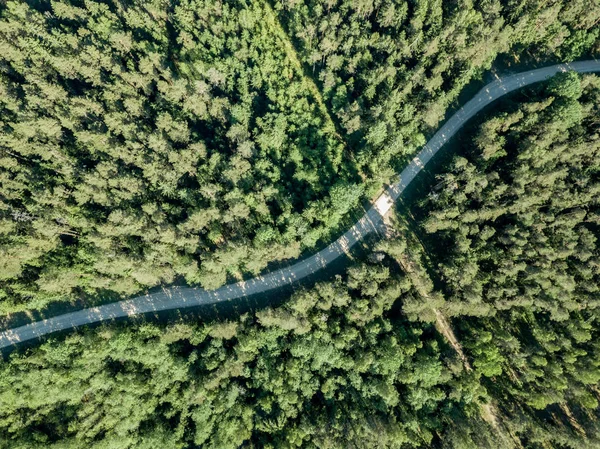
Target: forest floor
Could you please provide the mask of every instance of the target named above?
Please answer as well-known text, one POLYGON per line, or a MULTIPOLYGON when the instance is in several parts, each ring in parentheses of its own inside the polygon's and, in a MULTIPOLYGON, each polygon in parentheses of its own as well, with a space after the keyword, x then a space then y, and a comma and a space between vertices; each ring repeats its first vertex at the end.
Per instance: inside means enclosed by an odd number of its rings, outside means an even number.
POLYGON ((458 355, 462 362, 464 367, 467 372, 471 372, 472 368, 463 350, 462 346, 456 337, 452 328, 446 317, 437 309, 433 309, 436 317, 435 325, 437 330, 444 336, 446 340, 458 355))
POLYGON ((567 418, 572 427, 585 439, 587 434, 581 425, 574 416, 568 404, 564 403, 559 406, 561 410, 567 418))

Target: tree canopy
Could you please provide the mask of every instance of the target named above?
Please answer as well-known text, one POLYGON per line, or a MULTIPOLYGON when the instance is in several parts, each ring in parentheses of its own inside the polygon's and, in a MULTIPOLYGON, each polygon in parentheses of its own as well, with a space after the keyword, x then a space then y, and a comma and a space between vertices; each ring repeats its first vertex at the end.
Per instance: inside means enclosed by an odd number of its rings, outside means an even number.
MULTIPOLYGON (((0 44, 2 48, 0 79, 0 310, 4 313, 39 309, 50 303, 84 297, 94 302, 109 294, 126 296, 178 280, 210 289, 261 272, 270 262, 293 258, 338 234, 361 199, 370 198, 426 139, 465 86, 489 68, 497 55, 505 53, 512 62, 524 53, 540 60, 572 58, 597 50, 600 10, 583 1, 472 2, 404 1, 244 1, 198 0, 168 1, 57 0, 49 2, 6 1, 0 5, 0 44)), ((574 114, 565 103, 563 114, 574 114)))
MULTIPOLYGON (((600 6, 583 0, 273 0, 83 0, 0 1, 0 317, 12 318, 15 312, 38 312, 54 302, 80 299, 86 305, 179 281, 209 289, 262 272, 269 263, 295 258, 340 234, 360 204, 377 193, 431 135, 452 107, 491 70, 506 71, 600 53, 600 6)), ((343 274, 297 290, 280 305, 213 320, 182 318, 169 322, 143 321, 111 323, 50 338, 35 347, 18 348, 0 362, 0 449, 266 448, 523 449, 595 449, 600 447, 599 205, 600 191, 600 77, 567 73, 504 98, 451 142, 458 152, 429 183, 423 179, 419 198, 406 198, 391 221, 388 238, 378 243, 368 257, 356 257, 343 274)))

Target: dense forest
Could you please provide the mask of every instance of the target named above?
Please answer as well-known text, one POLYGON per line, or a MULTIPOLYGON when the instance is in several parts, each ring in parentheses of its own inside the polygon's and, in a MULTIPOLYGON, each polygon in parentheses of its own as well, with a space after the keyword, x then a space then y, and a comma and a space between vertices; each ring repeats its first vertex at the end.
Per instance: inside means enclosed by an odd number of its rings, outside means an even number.
MULTIPOLYGON (((80 298, 89 305, 115 295, 127 296, 176 281, 211 288, 261 272, 271 262, 294 258, 340 234, 361 202, 370 199, 423 144, 448 113, 490 69, 503 71, 600 54, 600 6, 583 0, 410 0, 276 0, 30 1, 0 1, 0 316, 41 309, 52 303, 80 298)), ((300 288, 274 306, 212 321, 190 316, 167 323, 154 320, 112 323, 55 336, 28 348, 17 348, 0 361, 0 448, 108 449, 195 448, 596 449, 600 446, 600 203, 600 76, 566 73, 501 99, 456 136, 448 161, 417 180, 423 184, 390 218, 388 237, 351 262, 343 274, 300 288)))
MULTIPOLYGON (((487 380, 484 384, 502 399, 508 414, 523 413, 528 409, 543 410, 577 421, 585 422, 597 420, 600 376, 600 318, 598 311, 600 296, 599 206, 600 178, 600 77, 592 75, 581 78, 571 72, 555 76, 548 84, 517 94, 504 102, 467 136, 467 149, 449 164, 446 172, 438 175, 429 195, 415 210, 420 218, 425 245, 441 281, 444 301, 435 305, 446 314, 461 317, 457 322, 459 337, 472 357, 474 366, 487 380)), ((581 443, 568 443, 570 437, 562 435, 553 442, 559 447, 586 447, 581 443)), ((423 302, 421 310, 413 304, 411 312, 428 317, 427 304, 423 302)), ((547 430, 533 426, 531 438, 539 438, 547 430)))
POLYGON ((471 140, 469 151, 451 161, 449 172, 437 175, 436 184, 422 204, 423 228, 444 249, 438 256, 440 272, 446 285, 448 302, 444 308, 449 314, 488 315, 494 311, 526 306, 536 312, 547 312, 553 320, 564 320, 572 311, 597 308, 600 299, 598 287, 600 275, 596 242, 600 215, 599 203, 600 141, 598 122, 600 110, 600 78, 592 74, 582 79, 572 72, 555 76, 546 86, 521 94, 494 112, 494 116, 483 123, 471 140))
POLYGON ((207 325, 182 323, 162 328, 152 325, 110 327, 45 344, 28 356, 17 356, 0 370, 0 442, 0 447, 97 447, 124 448, 193 447, 219 448, 242 447, 342 447, 351 440, 359 447, 426 447, 436 433, 451 429, 453 416, 476 416, 476 401, 485 394, 449 353, 437 336, 425 327, 408 322, 392 305, 413 291, 410 280, 384 265, 360 264, 349 269, 347 275, 332 282, 319 284, 313 290, 296 293, 284 306, 244 316, 238 320, 207 325))
POLYGON ((360 166, 370 177, 386 180, 395 159, 407 154, 412 155, 415 149, 425 143, 424 137, 434 131, 464 87, 490 67, 499 54, 509 53, 512 64, 530 64, 532 59, 572 60, 586 53, 600 51, 600 5, 584 0, 557 1, 537 0, 476 0, 445 1, 439 0, 398 1, 388 0, 332 0, 320 1, 279 0, 278 5, 290 33, 298 43, 303 60, 309 65, 309 73, 319 81, 325 99, 360 166))
POLYGON ((225 283, 227 273, 258 273, 270 260, 297 257, 301 244, 309 248, 355 204, 363 191, 350 164, 342 156, 344 147, 328 117, 317 106, 314 96, 273 24, 276 19, 261 1, 248 5, 215 3, 154 1, 129 5, 86 2, 81 7, 59 1, 33 7, 23 2, 9 2, 0 9, 0 41, 2 45, 1 102, 2 163, 0 168, 2 225, 1 308, 5 312, 42 306, 49 301, 107 290, 128 294, 182 277, 189 283, 214 288, 225 283))
POLYGON ((106 448, 365 447, 381 448, 498 449, 591 449, 600 446, 600 361, 598 301, 597 193, 600 158, 597 117, 600 106, 600 77, 567 74, 513 95, 459 137, 466 146, 436 178, 427 197, 413 204, 414 220, 407 220, 402 209, 390 225, 390 237, 372 248, 377 256, 353 263, 344 275, 293 294, 283 305, 209 323, 186 320, 167 325, 148 322, 109 324, 51 340, 38 347, 13 353, 0 367, 0 447, 106 448), (456 334, 444 328, 443 315, 451 317, 456 334))
POLYGON ((482 75, 499 53, 537 60, 571 59, 598 50, 600 9, 584 1, 470 2, 317 1, 299 2, 166 0, 142 1, 31 1, 5 1, 0 6, 0 310, 4 313, 39 309, 52 302, 84 298, 89 302, 101 301, 104 296, 130 295, 160 284, 179 282, 211 288, 261 271, 272 261, 293 258, 336 235, 359 200, 371 197, 436 126, 466 84, 482 75))

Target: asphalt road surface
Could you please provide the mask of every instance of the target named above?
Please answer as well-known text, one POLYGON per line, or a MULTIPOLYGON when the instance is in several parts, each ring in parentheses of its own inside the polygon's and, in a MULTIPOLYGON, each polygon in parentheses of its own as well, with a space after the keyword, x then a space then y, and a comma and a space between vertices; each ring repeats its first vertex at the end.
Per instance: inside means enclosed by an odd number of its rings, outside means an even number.
POLYGON ((406 188, 429 161, 450 138, 472 117, 496 99, 521 87, 547 79, 559 72, 572 71, 583 73, 600 71, 600 61, 590 60, 552 66, 502 77, 484 87, 445 123, 401 173, 395 183, 390 186, 382 193, 363 217, 340 238, 321 251, 288 267, 246 281, 224 286, 211 292, 196 288, 171 287, 156 293, 64 314, 1 332, 0 337, 0 349, 56 332, 116 318, 175 309, 179 309, 221 302, 259 294, 297 282, 318 271, 322 270, 369 234, 379 232, 383 229, 383 217, 406 188))

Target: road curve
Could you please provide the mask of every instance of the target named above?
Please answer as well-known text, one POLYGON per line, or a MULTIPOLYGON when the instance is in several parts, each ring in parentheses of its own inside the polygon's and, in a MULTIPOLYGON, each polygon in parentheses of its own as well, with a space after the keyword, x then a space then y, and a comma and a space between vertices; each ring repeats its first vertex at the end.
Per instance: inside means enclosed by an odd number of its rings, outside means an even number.
POLYGON ((358 222, 337 240, 321 251, 288 267, 248 280, 225 286, 212 291, 195 288, 172 287, 156 293, 64 314, 0 332, 0 349, 59 331, 116 318, 161 311, 211 304, 263 293, 298 281, 326 267, 367 235, 382 230, 383 217, 413 179, 448 140, 472 117, 496 99, 510 92, 527 85, 545 80, 559 72, 572 71, 583 73, 600 71, 600 61, 590 60, 552 66, 502 77, 484 87, 443 125, 400 174, 396 182, 387 188, 358 222))

